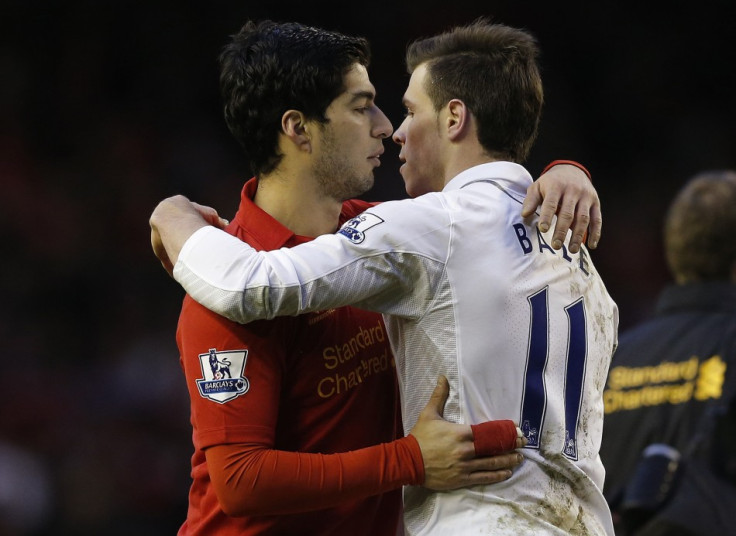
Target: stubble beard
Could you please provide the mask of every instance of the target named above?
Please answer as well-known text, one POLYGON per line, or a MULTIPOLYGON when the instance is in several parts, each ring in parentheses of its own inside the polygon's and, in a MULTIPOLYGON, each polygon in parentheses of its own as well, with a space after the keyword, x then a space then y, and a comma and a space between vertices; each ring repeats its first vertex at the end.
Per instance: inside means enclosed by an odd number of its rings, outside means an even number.
POLYGON ((367 170, 362 175, 354 169, 354 166, 338 147, 332 132, 327 127, 321 131, 323 135, 323 150, 314 165, 314 171, 322 195, 338 200, 342 202, 360 196, 373 188, 374 180, 373 170, 367 170))

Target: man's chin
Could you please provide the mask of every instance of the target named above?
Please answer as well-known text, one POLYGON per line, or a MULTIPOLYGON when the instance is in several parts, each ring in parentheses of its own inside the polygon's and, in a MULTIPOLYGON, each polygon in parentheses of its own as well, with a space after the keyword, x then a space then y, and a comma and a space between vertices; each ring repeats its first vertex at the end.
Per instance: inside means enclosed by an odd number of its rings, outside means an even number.
POLYGON ((355 187, 352 191, 346 192, 345 200, 357 198, 370 191, 373 187, 375 182, 375 177, 371 171, 371 174, 360 181, 356 181, 355 187))
POLYGON ((405 168, 407 164, 403 164, 400 169, 400 173, 401 173, 407 195, 412 198, 421 195, 417 191, 416 185, 415 181, 412 181, 410 176, 407 175, 405 168))

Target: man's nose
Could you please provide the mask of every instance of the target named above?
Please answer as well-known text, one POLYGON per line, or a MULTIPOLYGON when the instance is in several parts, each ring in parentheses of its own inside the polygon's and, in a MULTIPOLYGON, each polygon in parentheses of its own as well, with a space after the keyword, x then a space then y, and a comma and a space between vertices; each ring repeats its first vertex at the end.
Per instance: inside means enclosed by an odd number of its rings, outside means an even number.
POLYGON ((404 143, 405 137, 403 132, 400 127, 399 129, 395 131, 392 137, 393 141, 397 144, 399 145, 403 145, 404 143))
POLYGON ((374 128, 374 136, 382 138, 386 138, 390 137, 393 131, 393 127, 390 121, 380 108, 377 107, 378 113, 376 119, 376 124, 374 128))

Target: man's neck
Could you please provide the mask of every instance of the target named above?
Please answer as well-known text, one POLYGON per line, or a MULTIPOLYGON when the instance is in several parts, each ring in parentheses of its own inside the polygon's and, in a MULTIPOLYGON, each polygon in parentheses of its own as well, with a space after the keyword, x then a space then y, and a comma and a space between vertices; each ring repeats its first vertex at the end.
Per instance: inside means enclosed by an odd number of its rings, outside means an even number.
POLYGON ((297 235, 315 237, 323 234, 332 233, 337 229, 342 205, 341 201, 329 198, 320 192, 315 181, 307 177, 295 177, 276 172, 260 178, 254 200, 255 204, 297 235))
POLYGON ((460 144, 453 144, 446 157, 444 186, 457 175, 466 170, 476 166, 496 161, 498 160, 487 153, 476 139, 460 144))

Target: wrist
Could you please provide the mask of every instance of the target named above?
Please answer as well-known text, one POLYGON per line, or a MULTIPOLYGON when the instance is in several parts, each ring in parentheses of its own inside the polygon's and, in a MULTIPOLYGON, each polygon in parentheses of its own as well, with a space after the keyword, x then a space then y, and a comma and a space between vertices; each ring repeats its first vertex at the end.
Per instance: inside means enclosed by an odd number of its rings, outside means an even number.
POLYGON ((412 481, 407 484, 410 485, 423 485, 425 481, 425 469, 423 455, 418 440, 411 433, 406 436, 398 440, 398 442, 403 443, 411 461, 412 473, 412 481))
POLYGON ((571 165, 579 169, 584 172, 590 181, 592 182, 592 176, 588 169, 578 162, 573 160, 555 160, 546 165, 542 172, 542 175, 548 171, 553 167, 557 165, 571 165))

